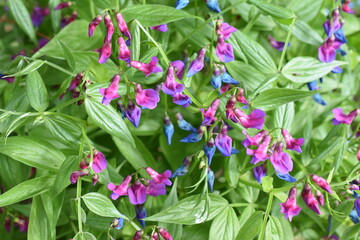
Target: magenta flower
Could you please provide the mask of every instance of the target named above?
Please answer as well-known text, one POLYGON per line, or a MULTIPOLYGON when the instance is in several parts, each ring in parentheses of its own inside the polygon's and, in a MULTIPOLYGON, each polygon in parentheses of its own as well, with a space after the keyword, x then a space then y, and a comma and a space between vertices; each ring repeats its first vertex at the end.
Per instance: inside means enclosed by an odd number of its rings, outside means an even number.
POLYGON ((104 18, 105 26, 106 26, 106 30, 107 34, 105 38, 105 41, 111 41, 114 31, 114 27, 110 16, 107 13, 104 18))
POLYGON ((202 48, 198 53, 198 54, 195 60, 194 60, 190 63, 188 71, 186 75, 187 77, 191 77, 192 76, 203 69, 204 65, 204 59, 206 51, 206 48, 202 48))
POLYGON ((223 22, 220 18, 217 22, 217 28, 216 33, 223 36, 225 40, 231 37, 232 33, 236 31, 237 31, 237 29, 225 22, 223 22))
POLYGON ((204 117, 203 122, 202 120, 202 125, 210 125, 212 122, 216 121, 215 114, 219 106, 220 102, 220 100, 219 99, 215 99, 211 104, 209 108, 205 111, 204 109, 200 109, 204 117))
POLYGON ((162 237, 166 240, 173 240, 173 239, 170 233, 168 232, 163 228, 159 228, 159 232, 162 237))
POLYGON ((282 174, 288 174, 293 168, 293 163, 290 156, 287 153, 283 152, 283 144, 282 142, 278 142, 276 145, 274 150, 270 157, 270 160, 276 172, 282 174))
POLYGON ((258 181, 257 182, 261 183, 262 181, 262 177, 265 177, 267 173, 267 170, 266 163, 262 163, 264 164, 261 164, 253 168, 253 174, 254 178, 258 181))
POLYGON ((146 191, 147 195, 154 196, 165 195, 166 193, 166 185, 162 183, 155 183, 155 181, 154 180, 150 180, 148 183, 148 185, 146 187, 146 191))
POLYGON ((146 201, 146 188, 141 182, 137 180, 134 184, 129 187, 128 192, 129 199, 131 204, 135 205, 142 204, 146 201))
POLYGON ((183 77, 185 68, 185 64, 180 60, 175 60, 177 61, 174 61, 170 63, 171 65, 174 69, 175 73, 180 81, 183 77))
POLYGON ((140 121, 141 113, 141 108, 134 104, 133 101, 130 100, 128 104, 128 107, 125 112, 126 117, 127 117, 132 124, 136 127, 138 127, 140 121))
POLYGON ((27 232, 28 230, 29 221, 27 217, 23 216, 18 217, 20 218, 15 218, 14 223, 14 227, 18 227, 20 232, 27 232))
POLYGON ((31 11, 31 18, 32 22, 35 27, 39 27, 42 23, 44 20, 45 16, 49 15, 49 8, 47 7, 42 8, 38 6, 36 6, 33 9, 32 13, 31 11))
POLYGON ((221 62, 225 62, 224 63, 233 61, 234 60, 234 56, 232 44, 226 43, 223 36, 219 36, 218 41, 216 48, 216 53, 221 62))
POLYGON ((152 89, 146 89, 144 90, 142 89, 140 84, 136 84, 136 103, 141 106, 145 107, 149 109, 154 109, 157 105, 157 104, 160 100, 159 93, 156 91, 152 89))
POLYGON ((215 140, 215 144, 217 148, 223 156, 230 156, 232 152, 232 139, 227 135, 228 131, 228 128, 225 124, 221 129, 217 136, 215 140))
POLYGON ((63 2, 57 5, 54 9, 54 10, 58 10, 62 9, 67 8, 73 4, 73 2, 69 2, 71 1, 67 2, 63 2))
POLYGON ((358 197, 354 202, 354 206, 359 217, 360 215, 360 198, 358 197))
POLYGON ((282 129, 281 131, 282 135, 283 136, 286 143, 286 149, 296 151, 300 153, 302 152, 301 148, 300 148, 304 143, 304 138, 294 139, 286 129, 282 129))
POLYGON ((259 129, 263 128, 265 120, 265 116, 266 116, 265 112, 259 109, 256 109, 251 112, 248 116, 241 110, 235 107, 234 112, 237 118, 241 125, 245 128, 254 128, 259 129))
POLYGON ((156 30, 162 32, 166 32, 168 31, 168 27, 167 24, 163 24, 159 25, 150 27, 151 30, 156 30))
POLYGON ((315 196, 317 200, 320 204, 322 207, 324 204, 324 197, 322 193, 320 191, 316 190, 315 195, 315 196))
POLYGON ((127 46, 123 38, 121 37, 119 37, 117 43, 118 41, 119 48, 119 52, 118 59, 122 60, 129 64, 130 63, 131 53, 131 52, 127 46))
POLYGON ((72 174, 70 176, 70 182, 73 184, 75 184, 77 181, 79 177, 85 176, 89 174, 89 171, 87 169, 84 169, 80 170, 72 172, 72 174))
POLYGON ((345 0, 342 5, 342 10, 347 13, 351 14, 355 14, 355 12, 349 5, 351 2, 351 0, 345 0))
POLYGON ((271 46, 274 48, 279 51, 283 51, 285 44, 285 42, 277 41, 270 35, 268 37, 268 41, 269 41, 271 46))
POLYGON ((237 90, 236 99, 236 100, 240 103, 247 105, 248 105, 248 103, 245 97, 244 96, 244 90, 241 88, 237 88, 238 92, 237 90))
POLYGON ((316 199, 313 195, 311 191, 311 187, 307 184, 306 184, 303 189, 302 192, 302 197, 306 205, 312 210, 319 215, 321 214, 320 210, 319 209, 318 203, 316 199))
POLYGON ((247 148, 246 151, 247 155, 249 155, 253 156, 251 162, 252 164, 256 164, 260 162, 260 161, 264 161, 269 158, 268 153, 269 146, 271 139, 271 137, 267 135, 268 136, 265 136, 263 140, 260 144, 258 148, 254 150, 252 149, 247 148))
POLYGON ((135 234, 133 238, 131 239, 134 240, 141 240, 142 239, 143 231, 144 230, 138 230, 135 234))
POLYGON ((294 187, 290 189, 289 193, 288 198, 286 201, 286 202, 280 204, 281 208, 281 213, 284 214, 285 219, 289 219, 289 221, 292 221, 293 216, 294 216, 298 215, 301 210, 301 209, 296 203, 296 199, 297 191, 295 187, 294 187))
POLYGON ((69 92, 74 90, 77 86, 79 86, 84 76, 83 73, 78 73, 75 77, 70 84, 69 88, 66 90, 69 91, 69 92))
POLYGON ((118 27, 123 35, 124 35, 130 39, 131 39, 131 35, 127 25, 121 14, 122 13, 116 13, 116 18, 118 23, 118 27))
POLYGON ((164 173, 160 174, 155 171, 155 170, 150 167, 146 167, 145 169, 146 171, 149 175, 154 181, 154 183, 158 184, 159 183, 163 183, 170 186, 172 184, 169 178, 171 176, 171 172, 170 170, 166 170, 164 173))
POLYGON ((105 41, 102 47, 99 51, 99 59, 98 61, 100 64, 104 64, 110 57, 112 52, 112 46, 110 41, 105 41))
POLYGON ((260 142, 262 141, 264 137, 267 133, 264 129, 252 137, 248 135, 247 136, 246 130, 243 130, 242 132, 246 137, 246 138, 242 143, 245 148, 248 148, 250 146, 259 146, 260 142))
POLYGON ((114 200, 118 199, 119 196, 123 196, 127 195, 127 194, 132 177, 129 175, 128 175, 119 186, 117 186, 111 182, 107 185, 108 189, 112 191, 113 193, 109 196, 114 200))
POLYGON ((312 176, 312 180, 320 187, 331 194, 332 194, 332 192, 331 188, 329 184, 325 179, 320 177, 321 176, 314 175, 310 175, 312 176))
POLYGON ((8 82, 9 83, 10 83, 14 82, 15 78, 16 77, 3 77, 6 76, 0 73, 0 80, 4 80, 8 82))
POLYGON ((325 40, 325 41, 318 49, 318 57, 320 61, 325 62, 331 62, 335 60, 336 56, 336 50, 340 48, 340 47, 343 43, 340 41, 338 41, 333 35, 329 37, 325 40))
POLYGON ((334 113, 334 117, 332 120, 333 124, 335 125, 342 124, 346 124, 350 125, 355 118, 359 115, 360 111, 360 109, 356 109, 352 111, 348 114, 345 114, 341 108, 336 108, 331 111, 334 113))
POLYGON ((104 105, 108 105, 112 100, 120 97, 118 94, 118 86, 120 81, 120 77, 119 75, 115 75, 113 78, 111 83, 108 88, 100 88, 99 91, 100 93, 103 97, 102 102, 104 105))
POLYGON ((151 73, 153 73, 162 72, 162 68, 159 66, 157 66, 158 60, 159 59, 155 56, 153 56, 151 61, 148 63, 143 63, 136 61, 131 61, 131 66, 143 72, 147 78, 151 73))
POLYGON ((90 38, 93 34, 96 28, 100 23, 102 21, 102 17, 103 16, 99 15, 93 19, 89 24, 88 29, 88 35, 90 38))
POLYGON ((187 95, 180 93, 176 93, 178 94, 173 95, 173 102, 178 105, 185 107, 188 107, 192 102, 191 98, 187 95))
POLYGON ((172 96, 176 94, 176 93, 180 93, 183 92, 184 88, 184 85, 179 83, 175 80, 174 68, 171 65, 168 70, 168 74, 167 75, 166 80, 162 85, 162 90, 164 93, 172 96))
POLYGON ((335 9, 332 14, 332 19, 327 20, 323 25, 325 31, 328 37, 335 33, 337 31, 342 27, 342 25, 339 20, 339 10, 337 9, 335 9))
MULTIPOLYGON (((99 173, 106 169, 107 165, 107 161, 104 155, 100 152, 96 150, 95 149, 94 153, 92 165, 92 169, 93 169, 95 173, 99 173)), ((89 155, 88 157, 90 157, 89 155)))

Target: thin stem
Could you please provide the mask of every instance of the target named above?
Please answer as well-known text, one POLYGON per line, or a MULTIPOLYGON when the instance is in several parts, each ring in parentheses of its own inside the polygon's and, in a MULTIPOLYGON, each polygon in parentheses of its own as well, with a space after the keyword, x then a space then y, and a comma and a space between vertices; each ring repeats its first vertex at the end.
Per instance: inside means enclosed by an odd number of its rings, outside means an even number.
POLYGON ((262 190, 262 186, 261 185, 254 182, 251 182, 242 178, 239 178, 239 180, 240 182, 245 184, 246 185, 257 188, 261 190, 262 190))
POLYGON ((79 101, 79 100, 83 100, 85 98, 82 94, 82 96, 80 96, 76 98, 74 98, 63 103, 58 105, 53 108, 47 111, 50 112, 54 112, 67 106, 79 101))
POLYGON ((261 13, 259 12, 254 16, 255 17, 251 19, 245 27, 242 32, 245 34, 247 34, 251 29, 259 17, 260 17, 261 13))
POLYGON ((78 227, 80 235, 80 238, 83 238, 82 232, 83 232, 82 228, 82 224, 81 207, 81 189, 82 187, 81 182, 81 178, 79 178, 77 182, 77 192, 76 196, 77 202, 77 209, 78 223, 78 227))
POLYGON ((265 217, 262 224, 260 233, 259 238, 259 240, 263 240, 265 236, 265 232, 267 221, 268 220, 270 211, 272 206, 273 198, 273 193, 270 193, 269 196, 268 203, 266 208, 265 217))
POLYGON ((260 204, 245 203, 232 203, 230 204, 229 205, 229 206, 234 207, 246 207, 250 206, 256 208, 260 208, 265 209, 265 206, 259 205, 260 204))
POLYGON ((79 118, 74 117, 70 115, 65 114, 56 112, 45 112, 42 114, 47 115, 55 115, 62 116, 71 120, 72 120, 82 123, 86 123, 86 121, 79 118))
POLYGON ((278 72, 281 70, 285 56, 286 52, 288 48, 288 46, 292 32, 294 25, 296 21, 296 17, 294 17, 290 26, 290 28, 288 32, 284 47, 283 51, 282 52, 278 67, 278 72))

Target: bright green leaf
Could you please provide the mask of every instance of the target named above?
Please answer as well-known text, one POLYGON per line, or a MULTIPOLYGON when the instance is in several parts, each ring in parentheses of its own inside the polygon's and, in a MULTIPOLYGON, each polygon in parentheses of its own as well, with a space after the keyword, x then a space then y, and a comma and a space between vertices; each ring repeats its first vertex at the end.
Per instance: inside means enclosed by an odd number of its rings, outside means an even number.
POLYGON ((48 94, 44 83, 41 76, 38 72, 39 71, 33 71, 27 75, 26 84, 26 90, 28 99, 31 106, 36 110, 40 112, 41 112, 45 111, 49 104, 48 94))
POLYGON ((114 205, 108 197, 100 193, 95 192, 91 192, 84 195, 82 198, 85 204, 89 209, 92 212, 100 216, 106 217, 110 217, 125 218, 126 220, 126 216, 122 215, 115 207, 114 205))

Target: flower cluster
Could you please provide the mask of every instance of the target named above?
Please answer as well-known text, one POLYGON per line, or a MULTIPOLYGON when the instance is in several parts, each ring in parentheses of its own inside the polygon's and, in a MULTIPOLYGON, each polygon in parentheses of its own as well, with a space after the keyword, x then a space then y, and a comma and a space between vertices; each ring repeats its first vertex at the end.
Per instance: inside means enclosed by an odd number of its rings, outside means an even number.
MULTIPOLYGON (((70 84, 68 88, 67 87, 67 92, 69 92, 72 94, 72 98, 76 98, 80 96, 81 91, 85 92, 87 88, 90 83, 90 81, 87 77, 86 79, 83 73, 78 73, 73 79, 70 84)), ((66 92, 64 92, 58 97, 61 99, 63 98, 66 92)), ((79 100, 76 104, 81 105, 83 102, 83 100, 79 100)))
POLYGON ((159 235, 165 240, 173 240, 173 239, 170 233, 165 229, 160 227, 154 226, 153 227, 146 229, 139 230, 137 231, 132 239, 133 240, 149 239, 152 240, 159 240, 159 235), (147 232, 151 232, 150 234, 147 232))
POLYGON ((222 86, 223 82, 228 87, 230 88, 231 87, 230 83, 231 84, 237 85, 239 82, 233 79, 226 71, 226 69, 224 65, 214 64, 214 69, 213 74, 210 81, 212 86, 216 89, 220 89, 220 94, 224 92, 222 86))

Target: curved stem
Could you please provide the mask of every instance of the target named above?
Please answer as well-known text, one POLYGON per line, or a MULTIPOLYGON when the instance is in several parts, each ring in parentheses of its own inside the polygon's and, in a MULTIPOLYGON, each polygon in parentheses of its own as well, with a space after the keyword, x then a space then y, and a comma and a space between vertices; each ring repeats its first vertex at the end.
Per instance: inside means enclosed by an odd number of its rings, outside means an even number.
POLYGON ((265 236, 265 231, 267 223, 268 217, 269 219, 269 214, 272 206, 273 198, 273 193, 270 193, 269 196, 268 203, 266 209, 265 215, 261 228, 259 238, 259 240, 263 240, 265 236))
POLYGON ((296 17, 294 18, 293 19, 289 29, 285 43, 284 48, 282 52, 278 67, 278 72, 281 70, 282 66, 288 46, 292 32, 296 19, 296 17))
POLYGON ((81 182, 81 178, 79 178, 77 182, 77 192, 76 196, 77 202, 77 211, 78 223, 78 227, 81 240, 82 239, 83 239, 82 231, 83 233, 82 225, 81 206, 81 189, 82 187, 81 182))

